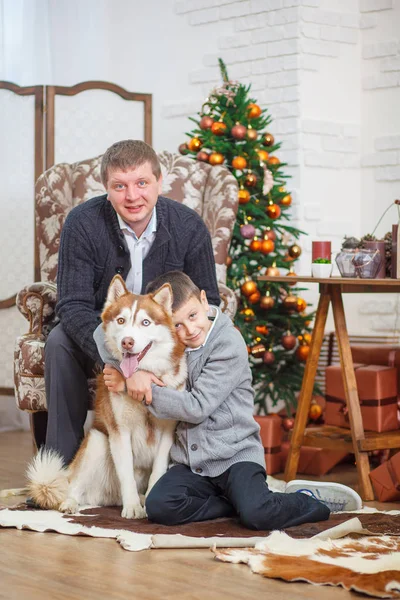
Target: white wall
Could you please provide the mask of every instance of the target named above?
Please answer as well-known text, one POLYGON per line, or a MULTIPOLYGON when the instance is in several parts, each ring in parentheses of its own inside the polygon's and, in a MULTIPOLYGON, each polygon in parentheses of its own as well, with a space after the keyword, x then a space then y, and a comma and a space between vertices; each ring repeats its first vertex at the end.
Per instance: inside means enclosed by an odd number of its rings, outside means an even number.
MULTIPOLYGON (((336 251, 344 234, 359 235, 371 230, 384 208, 399 194, 400 168, 400 0, 147 0, 7 0, 0 0, 0 14, 12 21, 12 36, 5 20, 0 26, 0 77, 22 85, 35 84, 71 85, 81 81, 97 79, 111 81, 130 90, 153 93, 153 139, 156 150, 175 150, 191 127, 188 116, 195 115, 209 92, 220 80, 216 59, 220 56, 226 61, 231 78, 252 84, 253 96, 268 109, 274 120, 270 130, 283 144, 279 157, 291 164, 293 197, 293 222, 311 235, 302 241, 303 251, 300 272, 309 273, 311 240, 330 238, 336 251), (18 24, 25 14, 23 35, 18 35, 18 24), (15 61, 16 53, 23 58, 15 61)), ((398 325, 393 313, 396 301, 393 297, 362 302, 360 297, 347 298, 349 330, 354 333, 394 329, 398 325)), ((384 233, 397 218, 393 211, 385 220, 379 233, 384 233)), ((317 298, 314 285, 305 296, 312 302, 317 298)), ((11 385, 11 371, 9 367, 7 378, 1 385, 11 385)))

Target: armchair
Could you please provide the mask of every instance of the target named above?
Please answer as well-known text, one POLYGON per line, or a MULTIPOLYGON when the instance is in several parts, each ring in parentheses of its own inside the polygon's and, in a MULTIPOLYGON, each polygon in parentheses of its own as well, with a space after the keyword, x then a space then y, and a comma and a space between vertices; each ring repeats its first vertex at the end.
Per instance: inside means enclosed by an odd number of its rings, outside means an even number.
MULTIPOLYGON (((68 213, 73 207, 105 191, 100 178, 100 168, 101 156, 72 164, 56 164, 40 176, 36 184, 36 203, 35 207, 37 262, 39 266, 41 281, 25 287, 17 294, 17 307, 29 322, 29 332, 17 338, 14 359, 14 377, 16 401, 19 408, 30 413, 33 435, 37 447, 43 444, 47 417, 47 409, 44 380, 44 350, 45 340, 55 318, 57 261, 61 229, 68 213)), ((226 285, 226 261, 237 211, 238 193, 236 180, 225 167, 213 167, 206 163, 194 161, 190 158, 164 152, 159 155, 163 176, 163 194, 190 207, 202 216, 210 232, 213 245, 222 309, 233 318, 236 310, 236 299, 234 294, 226 285)), ((90 397, 94 398, 96 372, 88 382, 90 397)))

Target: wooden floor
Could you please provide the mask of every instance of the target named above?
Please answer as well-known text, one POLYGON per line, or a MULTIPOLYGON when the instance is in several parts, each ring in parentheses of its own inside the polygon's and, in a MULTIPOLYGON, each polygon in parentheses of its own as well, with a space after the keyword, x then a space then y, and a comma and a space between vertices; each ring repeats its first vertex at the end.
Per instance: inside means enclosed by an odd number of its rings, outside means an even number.
MULTIPOLYGON (((5 529, 0 529, 0 598, 10 600, 91 600, 114 599, 167 600, 171 599, 209 600, 224 599, 237 600, 262 598, 279 600, 310 599, 338 600, 350 597, 349 593, 341 589, 328 587, 322 588, 300 583, 288 583, 266 579, 252 574, 247 566, 226 564, 215 561, 209 550, 151 550, 134 553, 123 550, 115 540, 91 538, 5 529)), ((32 454, 30 434, 22 432, 0 433, 0 489, 24 486, 24 467, 32 454)), ((350 485, 355 484, 355 468, 351 465, 340 466, 329 478, 350 485)), ((395 505, 368 503, 386 510, 399 507, 395 505)), ((15 503, 15 497, 7 503, 15 503)))

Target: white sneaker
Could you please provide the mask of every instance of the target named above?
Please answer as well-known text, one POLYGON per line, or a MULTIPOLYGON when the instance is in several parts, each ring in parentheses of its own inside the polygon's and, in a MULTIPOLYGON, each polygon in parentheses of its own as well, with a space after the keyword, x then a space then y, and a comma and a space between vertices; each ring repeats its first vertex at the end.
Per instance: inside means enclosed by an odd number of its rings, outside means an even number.
POLYGON ((342 484, 330 482, 323 482, 303 480, 292 480, 286 485, 285 493, 301 492, 307 494, 323 503, 333 512, 358 510, 362 508, 362 501, 360 496, 351 488, 342 484))

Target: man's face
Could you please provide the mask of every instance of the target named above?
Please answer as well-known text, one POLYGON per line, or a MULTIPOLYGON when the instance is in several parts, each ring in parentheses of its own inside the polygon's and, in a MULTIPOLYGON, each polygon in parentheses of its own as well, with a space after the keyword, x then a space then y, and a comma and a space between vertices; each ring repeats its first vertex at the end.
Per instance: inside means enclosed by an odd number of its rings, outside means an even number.
POLYGON ((142 234, 150 220, 153 209, 157 201, 158 196, 161 192, 162 178, 157 179, 153 173, 149 162, 146 162, 141 165, 127 170, 111 170, 108 174, 107 188, 108 199, 115 210, 120 216, 132 229, 138 237, 142 234))
POLYGON ((201 300, 193 296, 173 314, 172 319, 176 329, 179 338, 188 348, 197 348, 203 344, 206 338, 208 332, 211 326, 211 322, 208 318, 208 311, 209 307, 204 289, 201 292, 201 300))

